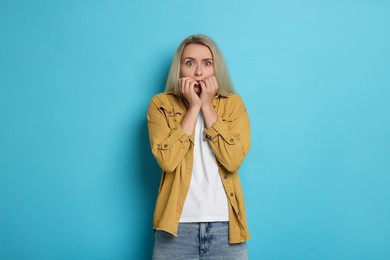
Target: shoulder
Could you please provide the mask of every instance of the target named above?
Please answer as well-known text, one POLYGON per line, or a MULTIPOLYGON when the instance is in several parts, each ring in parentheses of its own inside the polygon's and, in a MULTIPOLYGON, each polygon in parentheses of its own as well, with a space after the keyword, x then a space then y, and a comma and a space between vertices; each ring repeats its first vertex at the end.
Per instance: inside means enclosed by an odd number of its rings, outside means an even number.
POLYGON ((224 96, 221 98, 226 99, 227 102, 234 103, 242 103, 243 105, 243 100, 241 96, 239 94, 235 93, 233 94, 228 96, 224 96))
POLYGON ((220 96, 220 102, 227 110, 234 111, 239 111, 244 109, 244 110, 246 109, 245 106, 244 102, 241 96, 240 95, 235 93, 236 94, 234 94, 227 96, 220 96))
POLYGON ((155 94, 151 99, 149 106, 149 108, 154 107, 156 108, 168 106, 179 106, 180 102, 180 97, 177 96, 171 93, 162 92, 162 93, 155 94))
POLYGON ((158 103, 166 99, 168 94, 166 93, 157 93, 159 94, 154 94, 156 95, 152 96, 151 101, 151 103, 158 103))

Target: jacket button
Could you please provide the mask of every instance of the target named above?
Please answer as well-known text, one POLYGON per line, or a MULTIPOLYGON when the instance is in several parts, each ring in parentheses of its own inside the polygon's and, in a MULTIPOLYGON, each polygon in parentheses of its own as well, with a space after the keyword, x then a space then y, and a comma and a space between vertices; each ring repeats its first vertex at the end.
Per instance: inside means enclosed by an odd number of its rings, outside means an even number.
POLYGON ((235 141, 231 138, 230 141, 231 142, 235 141))
POLYGON ((164 144, 164 148, 168 147, 168 145, 166 144, 164 144))
POLYGON ((229 196, 232 196, 233 198, 234 194, 233 192, 229 194, 231 195, 229 196))
POLYGON ((227 179, 227 175, 226 176, 225 174, 224 179, 227 179))

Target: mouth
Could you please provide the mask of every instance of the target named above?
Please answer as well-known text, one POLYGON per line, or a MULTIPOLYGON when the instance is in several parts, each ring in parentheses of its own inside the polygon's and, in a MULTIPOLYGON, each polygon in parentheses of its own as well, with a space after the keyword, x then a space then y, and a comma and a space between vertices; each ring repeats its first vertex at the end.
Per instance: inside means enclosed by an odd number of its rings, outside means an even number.
POLYGON ((199 84, 198 84, 194 86, 194 90, 196 94, 200 94, 201 92, 201 88, 199 84))

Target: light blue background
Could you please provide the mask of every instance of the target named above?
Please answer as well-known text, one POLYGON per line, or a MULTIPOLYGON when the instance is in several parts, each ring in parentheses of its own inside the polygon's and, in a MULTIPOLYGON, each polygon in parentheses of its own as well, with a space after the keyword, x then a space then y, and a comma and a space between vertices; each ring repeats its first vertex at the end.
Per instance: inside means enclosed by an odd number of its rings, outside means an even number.
POLYGON ((150 259, 153 241, 152 216, 161 171, 150 152, 146 124, 146 110, 151 97, 163 89, 170 63, 177 45, 189 34, 204 33, 215 39, 223 51, 236 89, 244 99, 251 117, 252 147, 240 171, 245 194, 251 238, 249 243, 250 259, 332 259, 390 259, 390 46, 390 2, 377 0, 355 1, 338 0, 316 1, 137 1, 0 1, 0 259, 150 259))

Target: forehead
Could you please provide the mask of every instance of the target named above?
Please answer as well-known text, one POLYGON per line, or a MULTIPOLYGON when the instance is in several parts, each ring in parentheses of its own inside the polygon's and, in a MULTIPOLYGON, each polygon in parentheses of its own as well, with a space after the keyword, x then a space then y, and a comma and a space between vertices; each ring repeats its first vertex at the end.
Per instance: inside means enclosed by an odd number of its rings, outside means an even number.
POLYGON ((187 45, 186 45, 183 50, 182 57, 183 58, 189 57, 203 59, 212 59, 212 54, 209 48, 206 46, 202 44, 191 43, 187 45))

